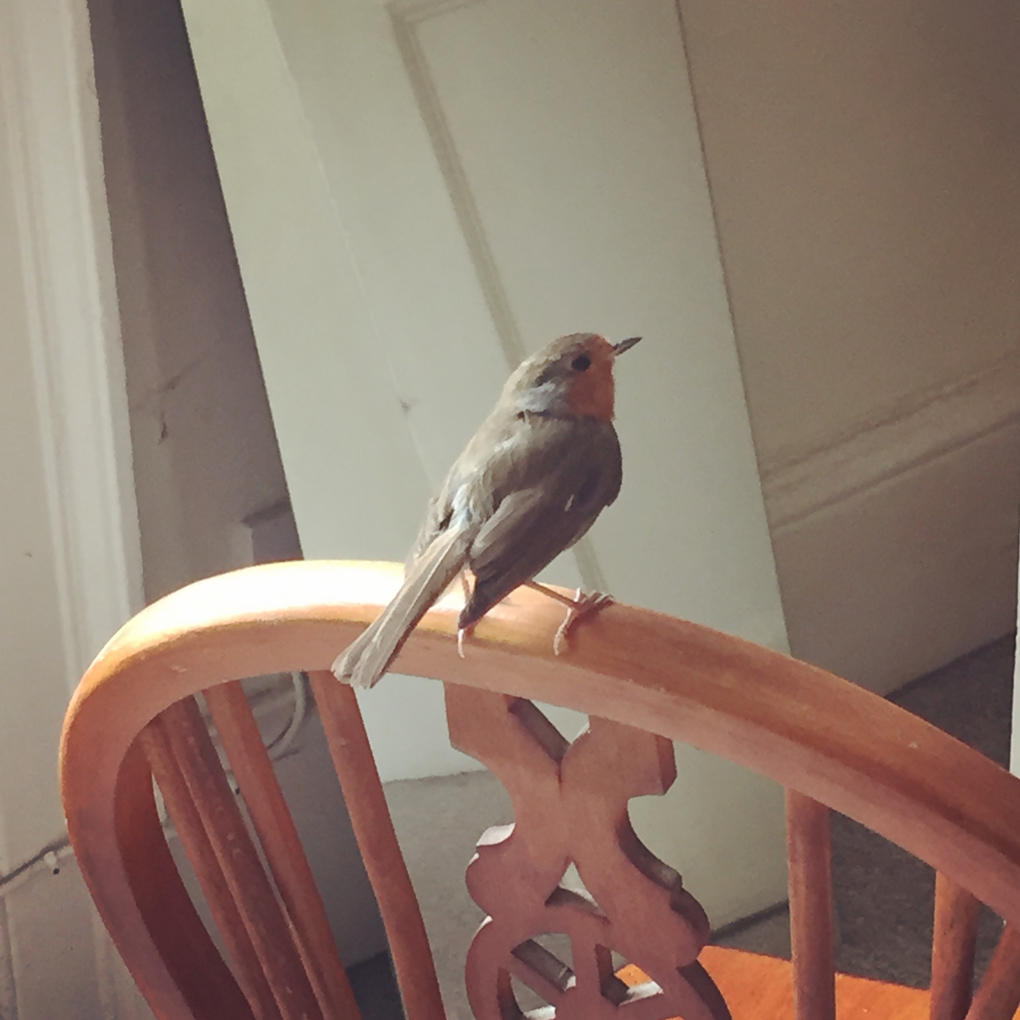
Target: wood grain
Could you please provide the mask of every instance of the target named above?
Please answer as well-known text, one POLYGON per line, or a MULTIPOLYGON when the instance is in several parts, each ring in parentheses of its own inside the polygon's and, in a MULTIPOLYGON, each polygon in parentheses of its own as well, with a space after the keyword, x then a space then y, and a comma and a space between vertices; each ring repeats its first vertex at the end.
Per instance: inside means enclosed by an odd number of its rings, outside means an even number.
POLYGON ((940 873, 936 877, 931 987, 931 1020, 963 1020, 971 1003, 977 927, 981 903, 967 890, 940 873))
POLYGON ((344 967, 339 955, 326 912, 298 834, 243 688, 238 681, 207 689, 205 698, 292 926, 298 951, 325 1020, 360 1020, 360 1014, 344 967))
POLYGON ((329 671, 312 671, 309 677, 334 765, 342 787, 350 819, 385 926, 407 1020, 445 1020, 445 1012, 425 927, 417 900, 395 832, 354 690, 338 682, 329 671))
MULTIPOLYGON (((791 962, 736 950, 708 945, 702 955, 703 961, 730 1005, 734 1020, 781 1020, 793 1016, 793 970, 791 962)), ((838 973, 835 980, 837 1015, 843 1020, 928 1020, 929 995, 925 991, 838 973)))
POLYGON ((102 916, 137 911, 144 924, 147 937, 143 953, 131 955, 129 967, 158 1016, 206 1020, 228 1017, 247 1020, 254 1017, 244 993, 214 944, 185 887, 169 848, 156 807, 152 772, 143 750, 142 734, 129 749, 121 765, 115 814, 116 835, 107 852, 118 855, 123 882, 109 883, 105 871, 82 873, 102 916), (116 899, 125 893, 130 899, 116 899))
POLYGON ((139 740, 178 836, 197 878, 215 923, 232 961, 239 986, 248 1002, 249 1014, 262 1020, 278 1020, 280 1013, 251 941, 174 753, 165 720, 159 716, 143 729, 139 740))
POLYGON ((795 1020, 835 1020, 835 980, 830 813, 827 807, 793 790, 786 792, 786 806, 791 944, 795 994, 795 1020))
MULTIPOLYGON (((885 701, 817 668, 704 627, 617 604, 575 628, 568 655, 553 657, 550 640, 560 623, 560 606, 536 593, 520 590, 478 623, 465 660, 456 655, 457 593, 444 599, 425 618, 396 661, 395 669, 470 687, 550 702, 701 748, 757 770, 807 797, 841 811, 909 851, 988 904, 1014 926, 1020 925, 1020 780, 947 735, 885 701)), ((165 845, 151 800, 148 768, 134 747, 138 734, 156 715, 181 698, 236 677, 299 670, 325 670, 344 646, 378 613, 401 582, 400 564, 296 562, 260 566, 201 581, 150 606, 117 633, 84 677, 69 706, 61 743, 61 782, 68 827, 80 866, 105 923, 159 1017, 212 1016, 210 1002, 232 995, 209 961, 210 994, 184 972, 201 956, 160 928, 160 912, 170 911, 190 937, 202 942, 158 843, 165 845)), ((1017 962, 1006 948, 1003 967, 1017 962)))
POLYGON ((966 1020, 1012 1020, 1020 1004, 1020 933, 1014 927, 1007 927, 1003 932, 995 952, 969 1010, 966 1015, 966 1020))
MULTIPOLYGON (((202 716, 194 699, 186 698, 166 708, 161 717, 173 756, 218 867, 217 878, 221 876, 257 960, 257 974, 267 982, 277 1009, 260 994, 248 999, 257 1020, 321 1020, 321 1013, 291 936, 290 924, 277 899, 225 775, 202 716)), ((204 855, 195 866, 206 866, 204 855)))
MULTIPOLYGON (((655 857, 640 841, 629 823, 628 806, 631 797, 666 793, 676 776, 672 743, 651 734, 594 717, 573 743, 565 740, 531 701, 450 684, 445 690, 451 744, 487 765, 512 796, 515 824, 491 829, 482 835, 466 875, 471 898, 489 914, 469 948, 465 976, 468 998, 476 1020, 497 1020, 516 1015, 518 1007, 505 982, 508 973, 538 993, 563 1017, 611 1018, 627 993, 613 977, 612 951, 639 965, 658 984, 656 1016, 673 1009, 689 1020, 731 1020, 720 995, 696 961, 710 933, 709 919, 673 869, 655 857), (538 939, 551 931, 569 936, 570 961, 554 956, 538 939), (562 882, 569 861, 585 886, 581 891, 562 882)), ((652 1017, 651 1002, 643 1001, 642 1016, 652 1017)))
MULTIPOLYGON (((794 977, 792 965, 789 961, 729 948, 708 945, 701 954, 704 964, 725 997, 735 1020, 786 1020, 794 1015, 794 977)), ((838 973, 835 980, 837 1015, 843 1020, 928 1020, 929 995, 925 991, 838 973)), ((632 965, 619 970, 618 975, 627 985, 640 984, 648 979, 639 968, 632 965)))

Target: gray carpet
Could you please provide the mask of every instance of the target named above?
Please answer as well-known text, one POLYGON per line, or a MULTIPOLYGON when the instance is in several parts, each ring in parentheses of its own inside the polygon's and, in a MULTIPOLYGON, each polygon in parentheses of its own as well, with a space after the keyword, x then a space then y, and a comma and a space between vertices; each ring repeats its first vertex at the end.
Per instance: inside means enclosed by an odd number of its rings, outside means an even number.
MULTIPOLYGON (((920 987, 929 985, 935 875, 925 864, 841 815, 834 821, 834 879, 840 939, 836 953, 839 970, 920 987)), ((903 707, 929 721, 1008 768, 1009 758, 1014 649, 1012 636, 972 654, 898 692, 893 699, 903 707)), ((1001 932, 1001 923, 987 910, 980 923, 977 962, 982 973, 1001 932)))
MULTIPOLYGON (((926 865, 848 818, 833 814, 833 876, 837 926, 836 960, 839 971, 919 987, 929 984, 935 873, 926 865)), ((1008 764, 1010 735, 1014 642, 1011 636, 979 650, 901 689, 890 699, 982 752, 1004 766, 1008 764)), ((784 908, 771 916, 732 927, 717 940, 722 944, 789 958, 789 916, 784 908)), ((998 938, 1000 922, 988 911, 981 919, 978 949, 978 970, 982 972, 998 938)))
MULTIPOLYGON (((836 815, 833 820, 833 866, 837 924, 837 966, 840 971, 921 987, 928 984, 932 922, 934 877, 930 868, 849 819, 836 815)), ((1008 637, 979 650, 897 692, 893 700, 1003 764, 1008 762, 1013 670, 1013 637, 1008 637)), ((410 862, 410 866, 435 949, 436 963, 450 1020, 472 1020, 463 993, 463 958, 480 913, 460 891, 428 871, 436 866, 410 862)), ((456 778, 456 796, 444 799, 444 814, 430 819, 432 832, 465 833, 464 845, 446 847, 449 858, 466 862, 472 851, 465 834, 479 831, 478 818, 486 824, 510 817, 503 789, 483 773, 456 778)), ((387 956, 381 956, 352 969, 352 981, 366 1020, 400 1020, 402 1015, 387 956)), ((765 916, 732 925, 716 937, 720 943, 778 956, 789 956, 788 913, 781 906, 765 916)), ((421 800, 424 781, 390 784, 387 793, 398 829, 402 834, 421 800)), ((978 951, 979 971, 987 962, 1001 926, 990 912, 982 920, 978 951)))

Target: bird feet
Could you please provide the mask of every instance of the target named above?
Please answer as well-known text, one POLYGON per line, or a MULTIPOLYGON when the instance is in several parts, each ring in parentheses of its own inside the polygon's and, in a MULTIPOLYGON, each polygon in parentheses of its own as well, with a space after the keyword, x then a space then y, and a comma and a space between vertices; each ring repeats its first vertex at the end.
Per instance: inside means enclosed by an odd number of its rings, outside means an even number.
MULTIPOLYGON (((562 654, 570 631, 576 622, 586 617, 594 615, 614 602, 613 596, 598 591, 587 593, 578 588, 572 598, 535 581, 527 581, 523 584, 567 606, 567 612, 554 637, 553 646, 554 655, 558 656, 562 654)), ((457 628, 457 650, 460 657, 465 659, 464 640, 474 631, 474 622, 466 627, 457 628)))
POLYGON ((569 606, 563 621, 557 631, 553 643, 554 654, 558 656, 561 654, 571 628, 579 620, 595 614, 614 602, 611 595, 598 592, 585 593, 581 589, 577 589, 573 601, 569 606))
POLYGON ((535 581, 526 581, 525 585, 560 602, 569 608, 554 638, 553 646, 554 654, 558 656, 561 654, 569 632, 575 622, 598 612, 614 602, 613 596, 598 592, 586 593, 579 587, 572 598, 535 581))

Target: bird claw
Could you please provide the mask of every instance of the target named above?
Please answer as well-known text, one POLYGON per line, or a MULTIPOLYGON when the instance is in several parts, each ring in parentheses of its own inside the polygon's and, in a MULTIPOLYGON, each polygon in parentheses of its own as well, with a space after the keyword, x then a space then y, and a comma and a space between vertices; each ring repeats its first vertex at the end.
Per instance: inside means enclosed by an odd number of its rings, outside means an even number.
POLYGON ((610 595, 598 592, 586 593, 577 588, 573 602, 570 606, 554 638, 553 649, 556 656, 561 655, 570 630, 575 622, 588 616, 593 615, 613 603, 614 599, 610 595))
POLYGON ((466 658, 464 650, 464 638, 467 632, 467 628, 459 628, 457 634, 457 648, 458 654, 462 659, 466 658))

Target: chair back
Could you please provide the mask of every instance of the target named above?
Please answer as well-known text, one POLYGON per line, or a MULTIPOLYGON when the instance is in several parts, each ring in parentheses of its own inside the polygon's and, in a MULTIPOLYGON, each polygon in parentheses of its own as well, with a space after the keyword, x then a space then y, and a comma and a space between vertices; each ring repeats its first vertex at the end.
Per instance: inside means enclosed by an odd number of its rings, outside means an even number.
MULTIPOLYGON (((965 745, 883 699, 802 662, 692 623, 618 604, 576 628, 568 655, 551 654, 560 609, 540 594, 523 589, 480 621, 465 658, 457 656, 455 597, 431 610, 394 664, 399 671, 445 681, 451 741, 489 766, 514 797, 515 825, 485 833, 467 875, 471 895, 488 914, 465 964, 469 997, 477 1020, 523 1017, 513 989, 514 978, 539 992, 560 1020, 622 1016, 724 1020, 730 1012, 699 958, 710 933, 706 916, 678 876, 641 845, 626 816, 633 796, 664 792, 675 776, 671 741, 680 740, 759 771, 786 786, 792 935, 798 1020, 834 1018, 829 808, 841 811, 931 864, 938 872, 930 1016, 935 1020, 1006 1020, 1020 1002, 1020 781, 965 745), (971 996, 974 933, 979 902, 989 904, 1009 925, 982 986, 971 996), (569 744, 532 703, 537 699, 588 713, 591 728, 569 744), (570 935, 573 959, 565 963, 542 936, 551 931, 570 935), (568 862, 576 863, 583 891, 561 882, 568 862)), ((162 1018, 355 1018, 359 1016, 318 892, 238 677, 306 670, 387 933, 408 1020, 441 1020, 445 1016, 421 915, 392 827, 354 694, 325 671, 336 655, 380 611, 401 582, 398 564, 295 562, 254 567, 196 583, 143 610, 113 638, 86 673, 69 707, 61 744, 61 784, 70 837, 92 896, 120 952, 155 1013, 162 1018), (153 795, 154 777, 198 877, 230 959, 224 962, 197 914, 170 854, 153 795), (246 824, 193 695, 203 692, 252 824, 246 824)))

